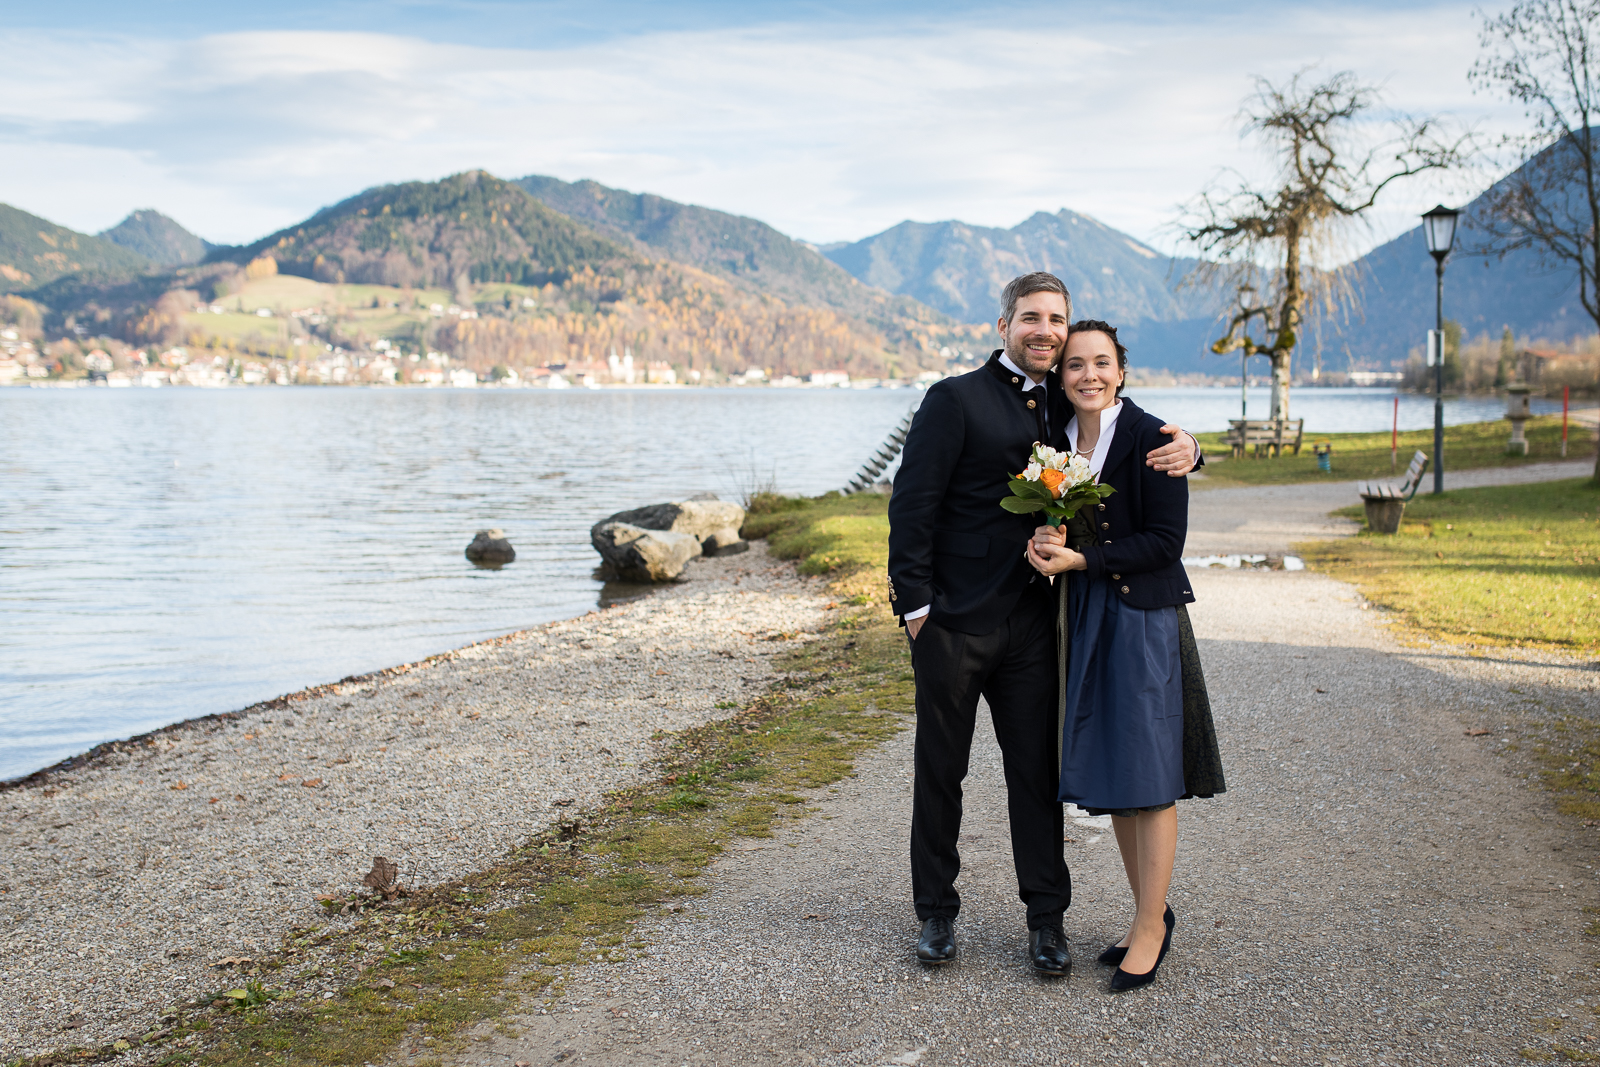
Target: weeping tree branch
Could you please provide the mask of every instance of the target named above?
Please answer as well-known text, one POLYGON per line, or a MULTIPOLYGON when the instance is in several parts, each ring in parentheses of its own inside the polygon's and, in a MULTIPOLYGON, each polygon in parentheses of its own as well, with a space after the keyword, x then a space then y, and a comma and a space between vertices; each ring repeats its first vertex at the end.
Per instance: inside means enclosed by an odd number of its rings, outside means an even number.
POLYGON ((1240 350, 1269 357, 1273 371, 1272 419, 1288 419, 1291 361, 1309 306, 1350 297, 1340 274, 1325 267, 1348 227, 1358 223, 1392 184, 1423 173, 1460 167, 1471 144, 1467 135, 1449 135, 1435 119, 1389 121, 1386 139, 1374 145, 1364 138, 1367 114, 1379 103, 1376 89, 1360 83, 1352 72, 1340 72, 1314 85, 1304 70, 1281 87, 1258 77, 1255 94, 1244 109, 1243 135, 1256 138, 1279 166, 1271 186, 1258 187, 1234 173, 1230 189, 1219 183, 1201 193, 1186 207, 1180 227, 1183 237, 1198 249, 1202 262, 1199 272, 1210 280, 1222 276, 1241 286, 1261 277, 1270 296, 1260 307, 1244 307, 1229 320, 1227 333, 1211 346, 1219 354, 1240 350), (1249 324, 1258 318, 1264 323, 1266 340, 1258 344, 1249 338, 1249 324))

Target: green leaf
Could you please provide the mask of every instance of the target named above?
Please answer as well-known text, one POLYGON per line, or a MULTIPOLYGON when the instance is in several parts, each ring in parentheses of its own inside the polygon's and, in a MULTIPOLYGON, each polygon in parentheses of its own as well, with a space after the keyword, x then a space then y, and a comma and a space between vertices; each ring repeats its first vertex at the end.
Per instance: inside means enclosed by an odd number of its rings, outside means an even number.
POLYGON ((1020 497, 1014 496, 1001 499, 999 503, 1002 508, 1012 513, 1023 514, 1033 513, 1045 509, 1047 505, 1040 501, 1027 499, 1020 497))
POLYGON ((1018 496, 1046 501, 1054 499, 1049 490, 1041 483, 1022 480, 1014 480, 1009 483, 1012 492, 1018 496))
POLYGON ((248 996, 248 990, 241 988, 224 991, 223 996, 239 1000, 245 1000, 248 996))

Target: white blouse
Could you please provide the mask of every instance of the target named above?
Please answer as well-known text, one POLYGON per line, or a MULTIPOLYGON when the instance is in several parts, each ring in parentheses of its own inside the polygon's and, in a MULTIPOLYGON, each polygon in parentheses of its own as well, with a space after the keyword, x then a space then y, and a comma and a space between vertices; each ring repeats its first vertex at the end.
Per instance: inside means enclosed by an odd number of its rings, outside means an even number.
MULTIPOLYGON (((1100 412, 1100 432, 1098 440, 1088 459, 1091 472, 1098 480, 1104 465, 1114 433, 1116 421, 1123 406, 1120 398, 1114 405, 1100 412)), ((1075 414, 1068 424, 1066 432, 1069 447, 1077 455, 1078 418, 1075 414)))

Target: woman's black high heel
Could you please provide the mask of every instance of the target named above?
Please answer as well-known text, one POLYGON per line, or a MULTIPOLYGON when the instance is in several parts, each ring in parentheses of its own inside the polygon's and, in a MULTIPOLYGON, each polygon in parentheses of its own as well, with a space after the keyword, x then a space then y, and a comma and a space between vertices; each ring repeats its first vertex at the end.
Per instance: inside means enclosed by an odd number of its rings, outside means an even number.
POLYGON ((1113 993, 1126 992, 1149 984, 1154 981, 1161 964, 1170 948, 1176 918, 1169 906, 1164 916, 1166 932, 1158 958, 1149 971, 1141 974, 1131 974, 1118 967, 1111 978, 1109 991, 1113 993))
MULTIPOLYGON (((1127 947, 1114 944, 1101 952, 1097 958, 1097 963, 1109 966, 1115 966, 1121 963, 1127 952, 1127 947)), ((1170 930, 1175 924, 1175 917, 1169 905, 1165 910, 1164 921, 1170 930)))

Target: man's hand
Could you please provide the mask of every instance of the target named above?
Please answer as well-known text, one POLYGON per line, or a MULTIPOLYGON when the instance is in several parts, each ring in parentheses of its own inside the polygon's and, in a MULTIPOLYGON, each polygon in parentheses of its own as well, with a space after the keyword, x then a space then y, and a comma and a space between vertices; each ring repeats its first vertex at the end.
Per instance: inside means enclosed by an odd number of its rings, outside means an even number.
POLYGON ((928 616, 924 615, 914 619, 908 620, 905 625, 909 636, 912 640, 916 639, 928 616))
POLYGON ((1174 436, 1175 440, 1171 443, 1148 453, 1146 463, 1159 471, 1164 471, 1171 477, 1184 477, 1195 467, 1199 457, 1199 446, 1193 436, 1183 431, 1176 424, 1167 424, 1160 427, 1160 432, 1174 436))

